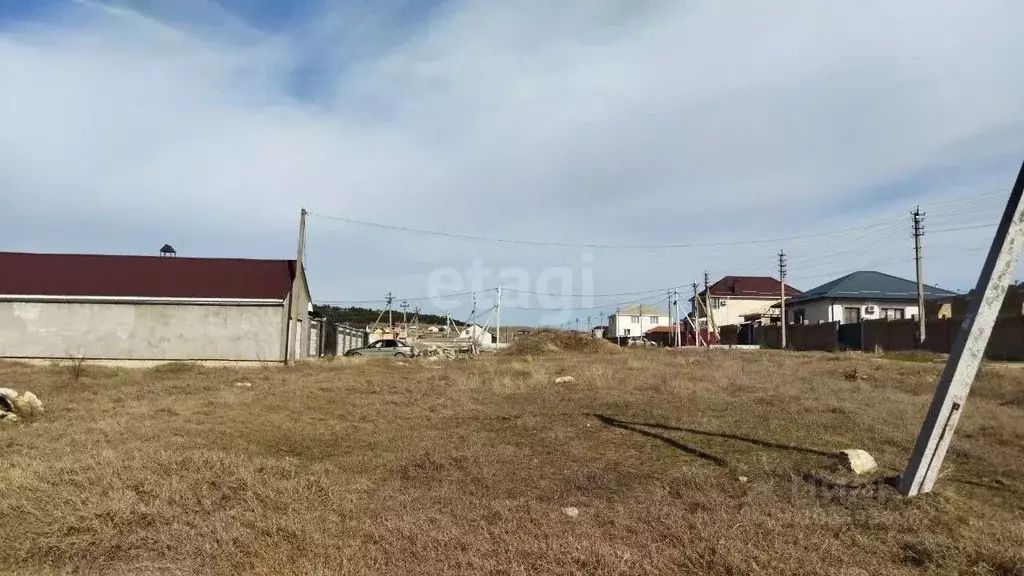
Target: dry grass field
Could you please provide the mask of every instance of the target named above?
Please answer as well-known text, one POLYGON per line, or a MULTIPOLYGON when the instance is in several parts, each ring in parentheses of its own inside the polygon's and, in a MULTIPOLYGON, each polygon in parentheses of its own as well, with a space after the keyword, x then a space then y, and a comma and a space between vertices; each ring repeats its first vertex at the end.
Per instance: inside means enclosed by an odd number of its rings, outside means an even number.
POLYGON ((902 500, 880 480, 849 477, 832 453, 851 446, 869 450, 882 466, 878 479, 903 468, 942 364, 851 354, 809 354, 751 351, 594 350, 589 353, 539 353, 443 362, 346 359, 289 367, 238 368, 167 365, 143 370, 87 366, 76 381, 68 367, 0 364, 0 386, 33 390, 47 406, 44 418, 0 426, 0 573, 11 574, 808 574, 965 574, 1024 575, 1024 368, 986 364, 973 393, 935 494, 902 500), (553 384, 562 374, 576 377, 573 383, 553 384), (563 514, 564 507, 577 507, 578 517, 563 514))

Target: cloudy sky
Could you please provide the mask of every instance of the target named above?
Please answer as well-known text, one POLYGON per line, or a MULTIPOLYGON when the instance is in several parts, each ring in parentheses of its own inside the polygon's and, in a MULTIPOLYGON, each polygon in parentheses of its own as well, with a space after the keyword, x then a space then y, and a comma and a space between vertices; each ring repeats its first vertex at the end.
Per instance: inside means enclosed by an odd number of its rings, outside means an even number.
POLYGON ((790 283, 805 290, 856 269, 873 269, 913 278, 910 210, 917 204, 926 212, 925 273, 927 282, 958 291, 973 286, 1005 198, 1024 157, 1024 37, 1016 28, 1024 18, 1024 3, 1015 0, 818 2, 578 0, 546 1, 376 0, 25 0, 0 2, 0 250, 153 254, 167 241, 183 256, 294 258, 300 207, 309 209, 306 264, 316 300, 375 305, 389 289, 415 307, 466 316, 471 299, 443 295, 480 289, 479 308, 485 308, 499 282, 507 287, 504 323, 553 323, 596 317, 627 301, 663 302, 665 289, 727 274, 775 275, 778 250, 788 252, 790 283), (553 299, 528 292, 596 295, 553 299))

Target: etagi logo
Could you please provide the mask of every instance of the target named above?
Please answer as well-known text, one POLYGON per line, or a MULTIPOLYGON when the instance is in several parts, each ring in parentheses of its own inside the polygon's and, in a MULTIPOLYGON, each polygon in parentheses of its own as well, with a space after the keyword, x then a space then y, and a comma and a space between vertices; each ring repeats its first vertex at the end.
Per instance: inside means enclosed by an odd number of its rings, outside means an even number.
POLYGON ((485 266, 482 260, 477 258, 465 272, 452 267, 437 268, 428 275, 427 294, 432 305, 442 310, 456 308, 468 304, 471 298, 467 293, 478 293, 478 309, 493 305, 497 296, 496 286, 502 286, 502 310, 534 310, 541 313, 538 319, 541 324, 556 325, 568 322, 574 317, 574 311, 593 307, 594 282, 593 273, 594 256, 589 253, 581 253, 577 266, 558 266, 542 268, 533 275, 525 267, 504 267, 496 269, 485 266))

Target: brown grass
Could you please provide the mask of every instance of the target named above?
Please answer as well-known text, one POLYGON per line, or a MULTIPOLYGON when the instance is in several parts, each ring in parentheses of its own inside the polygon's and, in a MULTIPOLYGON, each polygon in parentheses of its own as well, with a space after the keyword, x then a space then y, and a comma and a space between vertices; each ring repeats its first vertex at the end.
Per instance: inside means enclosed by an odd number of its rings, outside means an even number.
POLYGON ((397 362, 353 359, 289 368, 215 368, 184 364, 139 371, 86 366, 76 382, 60 368, 0 363, 0 383, 37 393, 47 407, 43 419, 0 427, 0 485, 3 489, 0 573, 21 574, 966 574, 1024 575, 1024 418, 1010 402, 1024 392, 1024 369, 988 364, 976 385, 935 493, 906 501, 880 482, 846 476, 831 453, 848 446, 868 449, 883 467, 877 478, 896 473, 904 464, 942 365, 896 362, 863 354, 805 354, 774 352, 627 350, 615 355, 567 354, 486 357, 470 362, 397 362), (572 384, 552 384, 555 376, 575 375, 572 384), (568 505, 581 510, 576 519, 559 512, 568 505))

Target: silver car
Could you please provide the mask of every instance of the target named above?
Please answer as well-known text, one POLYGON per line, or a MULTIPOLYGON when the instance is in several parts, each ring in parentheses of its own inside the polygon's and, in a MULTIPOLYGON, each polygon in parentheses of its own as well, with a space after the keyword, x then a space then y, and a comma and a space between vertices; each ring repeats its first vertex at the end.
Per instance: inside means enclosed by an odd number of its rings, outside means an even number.
POLYGON ((367 346, 346 351, 344 356, 381 356, 404 357, 414 357, 420 354, 418 350, 413 346, 401 340, 393 339, 381 339, 374 342, 367 346))

